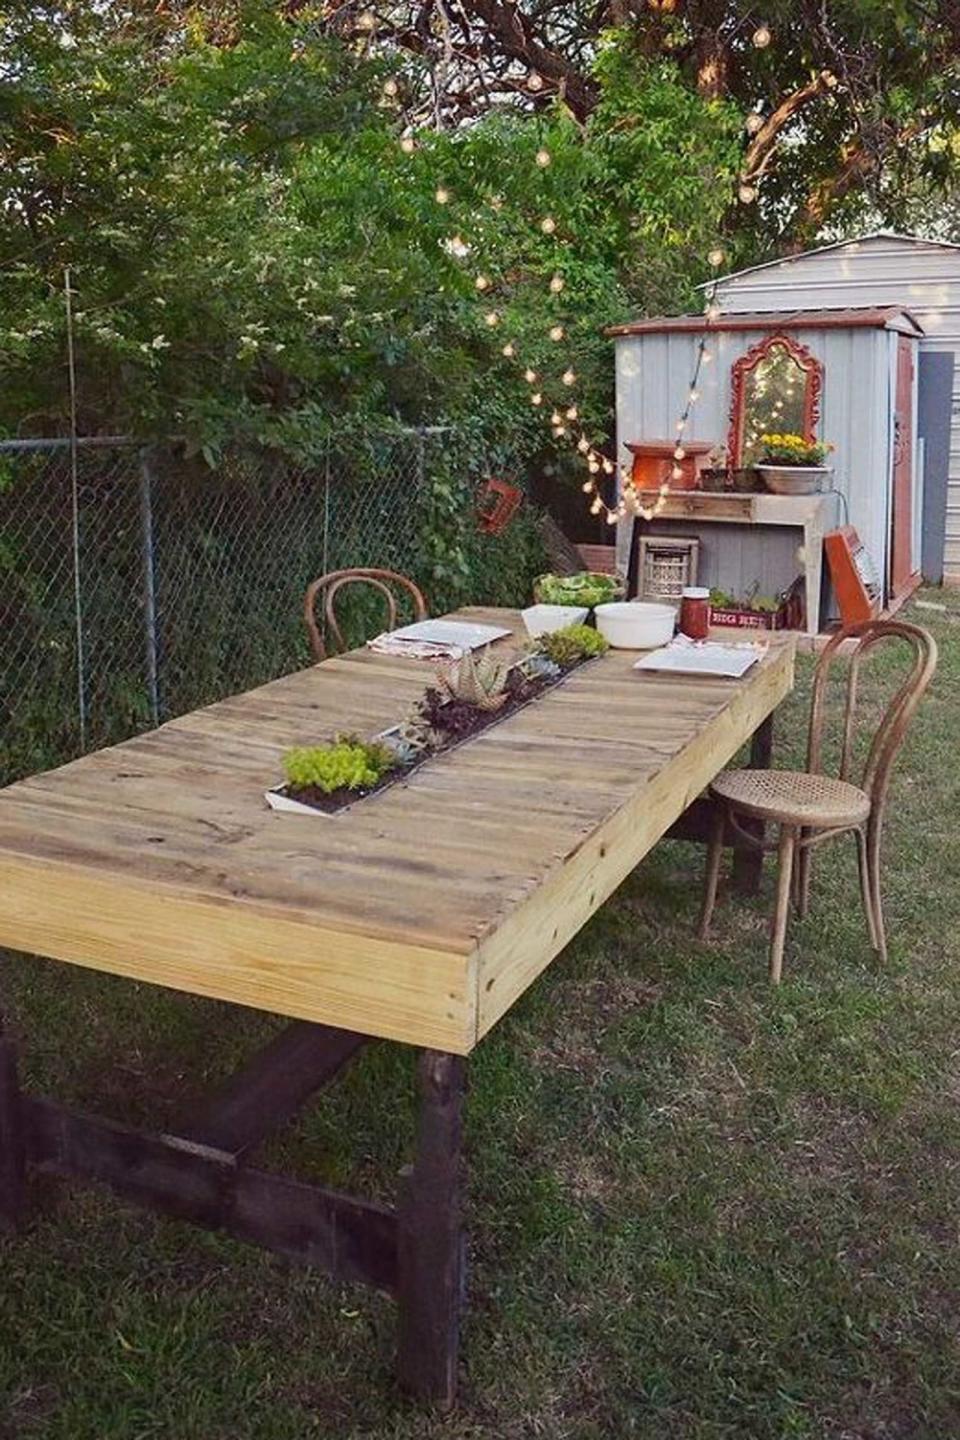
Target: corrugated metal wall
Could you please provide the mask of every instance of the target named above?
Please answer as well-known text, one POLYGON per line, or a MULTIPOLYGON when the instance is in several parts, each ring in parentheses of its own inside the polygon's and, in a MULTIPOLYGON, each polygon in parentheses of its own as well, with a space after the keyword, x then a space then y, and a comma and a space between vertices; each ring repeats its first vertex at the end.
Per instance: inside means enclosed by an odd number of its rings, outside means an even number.
MULTIPOLYGON (((836 444, 834 487, 846 497, 850 518, 882 572, 885 565, 888 518, 890 443, 890 333, 881 329, 792 330, 790 336, 806 347, 825 367, 819 433, 836 444)), ((697 337, 684 334, 648 334, 618 338, 616 349, 617 383, 617 429, 623 465, 631 463, 627 442, 672 437, 687 394, 694 365, 697 337)), ((719 332, 710 344, 716 359, 703 368, 688 438, 726 443, 729 426, 731 366, 768 331, 719 332)), ((618 560, 623 564, 628 536, 621 526, 618 560)))
POLYGON ((946 574, 960 581, 960 249, 919 240, 878 236, 814 252, 734 276, 720 283, 719 300, 724 310, 734 312, 896 304, 909 309, 924 330, 923 350, 951 351, 956 355, 944 566, 946 574))

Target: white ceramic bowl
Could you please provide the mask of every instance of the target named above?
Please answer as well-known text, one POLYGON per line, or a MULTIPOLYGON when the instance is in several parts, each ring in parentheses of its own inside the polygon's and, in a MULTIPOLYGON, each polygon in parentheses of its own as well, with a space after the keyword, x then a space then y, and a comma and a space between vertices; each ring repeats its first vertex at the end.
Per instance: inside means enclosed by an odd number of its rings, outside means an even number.
POLYGON ((631 601, 607 603, 596 607, 595 614, 598 630, 614 648, 639 649, 650 649, 666 644, 673 638, 677 610, 672 606, 653 602, 631 601))
POLYGON ((588 613, 587 607, 557 605, 553 604, 536 604, 522 611, 522 617, 528 633, 533 638, 572 625, 583 623, 588 613))

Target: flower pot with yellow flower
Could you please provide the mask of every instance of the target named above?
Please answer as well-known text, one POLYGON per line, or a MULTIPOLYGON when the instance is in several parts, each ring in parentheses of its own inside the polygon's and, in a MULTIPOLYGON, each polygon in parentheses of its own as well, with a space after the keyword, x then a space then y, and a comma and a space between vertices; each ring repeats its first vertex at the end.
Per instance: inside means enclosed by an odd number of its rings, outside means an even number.
POLYGON ((761 436, 763 451, 755 467, 767 489, 774 493, 788 495, 805 495, 821 492, 832 473, 832 468, 824 463, 834 447, 827 442, 807 441, 801 435, 768 433, 761 436))

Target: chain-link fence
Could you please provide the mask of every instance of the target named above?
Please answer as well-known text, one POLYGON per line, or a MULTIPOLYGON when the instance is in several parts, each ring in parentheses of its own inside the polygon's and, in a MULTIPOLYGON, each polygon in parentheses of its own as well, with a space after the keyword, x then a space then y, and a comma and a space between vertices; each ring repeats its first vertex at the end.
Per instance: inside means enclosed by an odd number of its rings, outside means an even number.
MULTIPOLYGON (((75 453, 65 441, 0 442, 0 784, 57 763, 230 693, 261 683, 309 660, 300 606, 308 580, 329 569, 365 563, 417 573, 423 565, 419 536, 434 472, 449 455, 449 432, 427 429, 351 439, 349 446, 331 444, 315 464, 296 466, 268 455, 234 457, 214 469, 171 448, 145 449, 121 440, 80 442, 75 453)), ((368 617, 356 614, 357 630, 368 617)))

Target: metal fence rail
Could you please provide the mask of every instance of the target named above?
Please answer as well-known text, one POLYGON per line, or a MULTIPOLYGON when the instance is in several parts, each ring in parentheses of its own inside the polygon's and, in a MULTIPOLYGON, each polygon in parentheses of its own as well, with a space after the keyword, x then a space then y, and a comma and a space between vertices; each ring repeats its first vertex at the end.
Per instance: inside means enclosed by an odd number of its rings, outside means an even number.
POLYGON ((443 431, 423 430, 360 438, 348 447, 330 447, 315 464, 298 466, 263 455, 233 456, 214 470, 169 448, 143 449, 118 437, 78 443, 75 473, 68 441, 0 442, 0 784, 50 766, 308 662, 300 610, 307 581, 327 569, 363 563, 416 572, 423 561, 418 540, 425 498, 449 440, 443 431))

